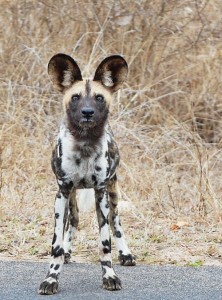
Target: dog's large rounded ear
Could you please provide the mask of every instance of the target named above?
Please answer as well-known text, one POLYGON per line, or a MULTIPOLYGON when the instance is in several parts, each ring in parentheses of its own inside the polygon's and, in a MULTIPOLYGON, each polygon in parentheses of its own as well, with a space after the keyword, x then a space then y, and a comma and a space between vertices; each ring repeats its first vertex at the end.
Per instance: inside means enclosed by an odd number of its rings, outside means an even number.
POLYGON ((106 58, 101 62, 97 69, 93 80, 96 81, 100 81, 102 85, 109 89, 112 93, 118 90, 126 79, 128 71, 128 66, 124 58, 118 55, 114 55, 106 58))
POLYGON ((81 81, 82 77, 81 72, 77 64, 72 57, 69 56, 64 54, 59 53, 59 54, 54 55, 50 60, 48 66, 48 73, 52 82, 53 82, 54 87, 61 92, 70 87, 76 81, 81 81))

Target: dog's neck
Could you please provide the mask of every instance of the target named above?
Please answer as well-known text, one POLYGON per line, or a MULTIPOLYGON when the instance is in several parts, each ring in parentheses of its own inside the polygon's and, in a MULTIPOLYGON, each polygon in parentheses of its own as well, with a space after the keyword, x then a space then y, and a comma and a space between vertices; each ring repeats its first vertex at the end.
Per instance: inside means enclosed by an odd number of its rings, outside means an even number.
POLYGON ((67 110, 67 114, 65 118, 65 122, 66 126, 71 133, 77 142, 78 141, 86 141, 89 143, 96 144, 104 134, 104 129, 107 123, 108 115, 108 111, 107 113, 95 126, 91 127, 86 125, 87 126, 81 126, 74 121, 73 121, 72 117, 67 110))
MULTIPOLYGON (((64 124, 75 140, 77 148, 79 144, 79 146, 84 148, 84 147, 88 149, 91 148, 92 150, 96 148, 100 145, 100 142, 104 134, 106 123, 107 125, 107 120, 102 124, 95 126, 91 128, 83 127, 78 126, 72 122, 71 122, 69 118, 65 118, 64 120, 64 124)), ((89 152, 91 151, 86 151, 89 152)))

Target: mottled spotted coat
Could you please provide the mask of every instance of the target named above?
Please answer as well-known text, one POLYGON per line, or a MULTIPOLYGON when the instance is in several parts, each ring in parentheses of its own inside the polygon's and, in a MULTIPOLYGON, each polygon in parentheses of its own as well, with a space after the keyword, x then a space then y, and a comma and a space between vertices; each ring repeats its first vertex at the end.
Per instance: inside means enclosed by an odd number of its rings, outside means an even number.
POLYGON ((100 233, 99 244, 99 252, 102 268, 103 288, 110 290, 121 290, 121 282, 113 269, 111 255, 111 245, 109 227, 111 227, 118 251, 121 265, 135 265, 135 258, 131 253, 126 243, 120 221, 117 208, 118 198, 118 193, 116 169, 119 163, 119 151, 108 122, 109 107, 113 97, 113 93, 119 89, 126 77, 128 69, 126 61, 119 55, 111 56, 103 60, 97 69, 93 80, 84 80, 77 64, 71 57, 64 54, 57 54, 49 61, 48 71, 54 86, 63 93, 63 99, 64 119, 60 128, 56 146, 52 156, 52 169, 55 174, 59 188, 55 200, 55 224, 51 255, 52 257, 48 273, 45 279, 41 284, 39 290, 39 294, 52 294, 58 292, 58 277, 61 271, 63 263, 69 263, 71 255, 71 242, 79 222, 76 198, 76 190, 93 188, 95 192, 96 209, 100 233))

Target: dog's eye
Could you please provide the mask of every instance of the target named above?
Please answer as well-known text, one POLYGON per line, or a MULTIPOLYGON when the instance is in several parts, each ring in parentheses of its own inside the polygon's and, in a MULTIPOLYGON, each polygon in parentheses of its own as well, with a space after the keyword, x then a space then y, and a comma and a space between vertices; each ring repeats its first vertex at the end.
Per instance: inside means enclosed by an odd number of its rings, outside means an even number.
POLYGON ((103 102, 104 101, 104 97, 101 95, 96 95, 96 100, 100 102, 103 102))
POLYGON ((71 97, 72 101, 78 101, 80 99, 80 95, 76 94, 72 95, 72 99, 71 97))

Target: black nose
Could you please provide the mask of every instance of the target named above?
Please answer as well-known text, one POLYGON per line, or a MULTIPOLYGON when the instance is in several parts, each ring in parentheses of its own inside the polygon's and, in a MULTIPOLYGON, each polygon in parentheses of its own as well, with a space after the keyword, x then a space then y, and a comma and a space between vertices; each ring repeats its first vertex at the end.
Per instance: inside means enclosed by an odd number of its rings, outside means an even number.
POLYGON ((82 112, 82 115, 87 118, 89 118, 93 116, 94 112, 94 110, 92 108, 88 107, 84 107, 81 112, 82 112))

